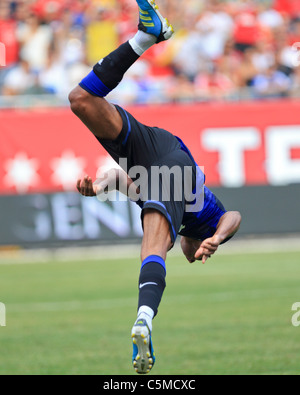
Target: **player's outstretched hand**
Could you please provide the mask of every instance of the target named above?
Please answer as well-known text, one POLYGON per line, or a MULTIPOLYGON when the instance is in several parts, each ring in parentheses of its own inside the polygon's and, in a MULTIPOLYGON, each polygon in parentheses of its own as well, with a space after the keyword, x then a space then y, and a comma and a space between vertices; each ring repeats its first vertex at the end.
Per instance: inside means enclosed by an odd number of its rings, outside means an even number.
POLYGON ((207 259, 211 257, 217 250, 222 241, 220 237, 216 235, 211 238, 209 238, 203 241, 199 249, 198 250, 195 254, 195 258, 202 261, 204 265, 207 260, 207 259))
POLYGON ((93 182, 91 177, 85 176, 83 180, 79 179, 77 182, 77 191, 84 196, 91 197, 96 196, 113 191, 118 189, 121 181, 126 184, 123 189, 127 190, 127 176, 125 172, 122 172, 118 169, 111 169, 108 171, 103 173, 101 177, 97 178, 95 182, 93 182), (122 174, 122 178, 120 177, 122 174))
POLYGON ((92 178, 88 176, 85 176, 84 179, 78 179, 77 184, 77 189, 78 191, 81 195, 89 197, 96 196, 93 183, 92 178))

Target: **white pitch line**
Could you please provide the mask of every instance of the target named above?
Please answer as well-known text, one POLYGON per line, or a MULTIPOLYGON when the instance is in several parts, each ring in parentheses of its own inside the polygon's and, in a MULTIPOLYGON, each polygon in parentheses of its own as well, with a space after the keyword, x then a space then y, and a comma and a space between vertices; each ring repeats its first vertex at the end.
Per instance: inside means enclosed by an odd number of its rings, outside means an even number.
MULTIPOLYGON (((132 245, 124 245, 115 245, 83 247, 70 247, 55 249, 21 250, 14 251, 0 252, 0 264, 21 264, 44 263, 79 261, 83 260, 88 261, 98 261, 120 259, 138 259, 140 255, 140 246, 136 244, 132 245)), ((293 237, 250 239, 234 239, 219 248, 218 255, 235 255, 240 254, 244 255, 270 253, 300 252, 300 236, 293 236, 293 237)), ((183 256, 178 242, 168 255, 170 257, 174 257, 183 256)))
MULTIPOLYGON (((107 310, 115 308, 122 308, 135 306, 137 302, 137 298, 133 297, 128 298, 106 299, 99 300, 81 301, 43 302, 45 303, 22 303, 18 304, 8 303, 6 305, 8 315, 11 313, 27 313, 50 312, 66 312, 77 311, 100 310, 107 310)), ((195 294, 167 295, 164 300, 164 305, 179 304, 185 304, 196 298, 201 299, 202 304, 204 300, 221 303, 222 302, 248 300, 260 300, 263 298, 267 298, 282 297, 290 295, 292 291, 298 292, 299 287, 287 287, 285 288, 263 289, 246 290, 227 292, 219 292, 203 294, 200 293, 198 298, 195 294)))

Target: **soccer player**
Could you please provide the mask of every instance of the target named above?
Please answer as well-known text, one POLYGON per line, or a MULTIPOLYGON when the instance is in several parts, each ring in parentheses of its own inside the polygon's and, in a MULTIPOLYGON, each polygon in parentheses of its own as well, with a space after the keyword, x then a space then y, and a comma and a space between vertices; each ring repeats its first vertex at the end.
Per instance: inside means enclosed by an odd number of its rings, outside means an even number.
POLYGON ((139 280, 139 298, 137 319, 132 329, 133 353, 133 365, 137 373, 144 374, 149 372, 155 363, 155 358, 152 342, 152 320, 156 316, 166 284, 166 262, 167 253, 173 246, 178 234, 182 235, 181 246, 184 254, 190 263, 200 259, 203 263, 215 253, 220 245, 230 239, 239 229, 241 218, 239 212, 227 212, 221 203, 204 184, 204 176, 197 166, 190 152, 181 140, 163 129, 145 126, 122 108, 106 101, 104 97, 120 83, 126 71, 153 45, 172 37, 173 29, 167 19, 163 18, 153 0, 136 0, 139 7, 139 25, 137 34, 94 66, 93 70, 70 94, 71 109, 95 136, 115 161, 119 163, 121 159, 126 159, 128 168, 120 171, 109 171, 105 178, 95 183, 88 176, 77 182, 78 191, 85 196, 94 196, 106 189, 112 179, 117 178, 117 189, 131 196, 130 189, 141 195, 137 203, 142 209, 143 238, 141 252, 142 265, 139 280), (195 211, 187 210, 187 200, 181 187, 186 185, 185 168, 192 169, 191 175, 192 181, 191 190, 203 196, 203 204, 195 211), (161 175, 155 185, 151 184, 151 172, 153 168, 164 166, 170 169, 175 166, 181 170, 169 185, 172 190, 168 199, 163 194, 167 183, 165 175, 161 175), (138 187, 128 173, 136 166, 143 166, 148 176, 138 187), (159 190, 155 200, 143 195, 142 185, 159 190), (175 199, 173 194, 181 190, 181 199, 175 199))

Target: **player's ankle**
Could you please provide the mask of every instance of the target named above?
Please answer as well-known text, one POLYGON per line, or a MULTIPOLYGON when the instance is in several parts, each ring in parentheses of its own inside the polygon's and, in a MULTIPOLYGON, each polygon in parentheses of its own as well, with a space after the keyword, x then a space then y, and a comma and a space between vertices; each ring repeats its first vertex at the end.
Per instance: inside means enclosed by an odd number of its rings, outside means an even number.
POLYGON ((153 35, 139 30, 138 31, 134 37, 130 40, 129 39, 129 43, 133 50, 137 55, 141 56, 156 43, 157 38, 153 35))
POLYGON ((147 323, 150 332, 152 332, 152 323, 154 316, 154 312, 150 307, 146 306, 141 306, 139 309, 136 323, 140 320, 144 319, 147 323))

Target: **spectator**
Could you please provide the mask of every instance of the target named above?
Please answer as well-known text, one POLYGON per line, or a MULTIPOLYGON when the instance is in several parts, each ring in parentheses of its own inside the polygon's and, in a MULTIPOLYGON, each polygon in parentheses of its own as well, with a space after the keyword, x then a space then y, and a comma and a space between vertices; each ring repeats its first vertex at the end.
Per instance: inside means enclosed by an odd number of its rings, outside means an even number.
POLYGON ((7 96, 20 95, 29 93, 32 88, 36 85, 36 77, 30 70, 30 66, 28 62, 24 60, 22 60, 17 67, 14 68, 9 71, 4 79, 2 93, 7 96))
POLYGON ((36 14, 31 13, 26 20, 26 21, 19 26, 17 34, 21 45, 21 50, 20 54, 23 60, 27 61, 31 69, 37 72, 42 70, 47 64, 48 53, 50 48, 51 42, 53 37, 51 29, 48 25, 43 25, 36 14))
POLYGON ((6 65, 9 69, 16 64, 19 59, 19 47, 16 32, 17 28, 17 24, 15 20, 11 16, 11 8, 9 3, 1 0, 0 5, 0 42, 4 44, 6 49, 6 65))
POLYGON ((267 4, 263 4, 260 9, 260 12, 257 19, 259 23, 263 26, 268 28, 272 30, 275 29, 282 27, 284 23, 284 19, 282 15, 277 10, 270 8, 267 4))
POLYGON ((279 98, 288 96, 289 89, 291 88, 291 79, 286 75, 282 72, 277 69, 276 64, 267 70, 263 73, 259 74, 254 78, 253 83, 253 91, 256 98, 262 99, 275 98, 279 98))
POLYGON ((257 43, 252 54, 252 61, 255 68, 258 72, 263 72, 273 66, 275 62, 275 56, 274 52, 273 47, 271 44, 264 40, 262 40, 257 43))
POLYGON ((231 36, 233 30, 234 24, 233 20, 229 14, 224 12, 223 8, 221 3, 214 1, 209 1, 208 5, 206 9, 203 13, 196 27, 200 34, 199 38, 201 43, 202 54, 206 57, 210 59, 215 60, 219 58, 224 54, 224 50, 226 43, 231 36))
POLYGON ((237 81, 238 87, 244 89, 247 87, 251 87, 253 83, 253 80, 255 77, 259 72, 255 64, 254 57, 256 53, 254 48, 248 48, 244 53, 239 69, 237 71, 237 81))
POLYGON ((255 10, 249 7, 249 9, 246 9, 239 13, 235 18, 234 36, 234 40, 236 44, 236 49, 242 52, 246 51, 249 48, 253 48, 258 42, 260 37, 261 29, 255 14, 255 10))
POLYGON ((174 69, 178 76, 184 75, 192 81, 194 80, 200 71, 207 69, 210 63, 209 59, 204 57, 202 53, 202 48, 200 36, 199 32, 194 30, 190 30, 190 32, 183 37, 181 46, 180 50, 176 53, 172 62, 174 69))
POLYGON ((68 75, 66 69, 62 63, 60 63, 58 54, 52 49, 49 54, 48 61, 46 66, 39 75, 39 84, 42 88, 45 93, 51 94, 55 94, 59 96, 63 96, 68 94, 70 87, 68 83, 68 75))
POLYGON ((211 100, 221 100, 233 94, 234 90, 234 85, 232 81, 225 75, 220 72, 217 68, 213 67, 210 73, 200 74, 197 78, 195 82, 196 89, 197 93, 197 97, 201 99, 206 101, 211 100))
POLYGON ((176 80, 174 77, 171 81, 171 83, 169 86, 168 93, 168 97, 171 102, 191 102, 196 97, 195 94, 195 87, 193 83, 191 81, 186 75, 182 73, 177 75, 176 80))
POLYGON ((274 9, 282 13, 287 15, 293 19, 296 19, 300 17, 300 4, 299 0, 275 0, 274 3, 274 9))
POLYGON ((234 90, 233 88, 232 94, 236 95, 238 88, 238 84, 239 80, 238 80, 240 64, 241 64, 241 59, 238 53, 232 47, 233 44, 229 41, 226 46, 225 53, 216 63, 216 66, 220 73, 227 77, 229 81, 233 84, 234 90))
MULTIPOLYGON (((168 42, 151 48, 138 63, 132 74, 125 77, 124 84, 115 91, 115 100, 125 103, 142 103, 172 101, 213 100, 226 100, 254 93, 254 98, 269 97, 279 97, 300 94, 299 83, 299 56, 292 44, 300 43, 300 0, 159 0, 162 13, 166 12, 176 30, 176 35, 168 42), (290 82, 295 82, 295 90, 290 82)), ((6 95, 21 94, 30 92, 51 94, 67 101, 67 91, 75 86, 96 62, 117 46, 118 42, 127 40, 135 33, 138 22, 135 0, 0 0, 0 42, 5 43, 7 54, 7 67, 0 70, 0 91, 6 95), (20 80, 26 77, 26 83, 20 80), (19 86, 14 81, 21 81, 19 86)))
POLYGON ((118 36, 116 22, 112 16, 112 13, 103 8, 97 8, 95 17, 90 22, 87 28, 86 34, 87 56, 88 61, 90 64, 94 64, 102 58, 106 56, 116 48, 118 44, 118 36))

